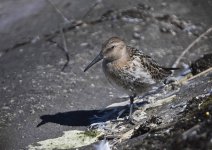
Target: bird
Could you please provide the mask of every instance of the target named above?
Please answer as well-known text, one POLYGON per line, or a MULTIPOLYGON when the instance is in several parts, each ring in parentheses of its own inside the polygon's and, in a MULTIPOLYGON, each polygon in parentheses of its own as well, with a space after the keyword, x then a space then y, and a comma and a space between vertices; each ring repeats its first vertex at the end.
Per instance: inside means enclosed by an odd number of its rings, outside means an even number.
POLYGON ((105 75, 108 80, 113 86, 129 95, 130 101, 130 110, 128 119, 132 122, 132 116, 134 101, 135 97, 147 93, 153 87, 158 84, 162 83, 168 77, 172 74, 172 70, 175 70, 179 68, 167 68, 160 65, 152 58, 141 50, 127 45, 125 41, 119 37, 111 37, 102 44, 102 48, 100 52, 87 66, 84 70, 84 73, 95 64, 102 60, 102 68, 105 75))

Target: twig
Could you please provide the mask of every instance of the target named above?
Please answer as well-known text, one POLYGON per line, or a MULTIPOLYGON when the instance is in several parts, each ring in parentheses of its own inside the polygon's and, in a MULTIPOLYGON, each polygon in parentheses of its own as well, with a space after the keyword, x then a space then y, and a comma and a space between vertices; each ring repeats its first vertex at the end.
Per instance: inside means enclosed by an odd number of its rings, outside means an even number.
POLYGON ((67 43, 64 33, 63 29, 61 28, 60 32, 61 32, 62 39, 63 43, 63 46, 62 46, 55 41, 51 39, 47 40, 50 42, 56 44, 56 46, 62 50, 65 54, 66 58, 66 62, 61 70, 61 71, 65 71, 63 70, 68 66, 70 59, 68 50, 67 43))
POLYGON ((181 80, 176 81, 178 85, 179 84, 186 84, 190 81, 197 78, 198 77, 205 75, 208 75, 206 74, 212 72, 212 67, 211 67, 206 70, 194 76, 191 75, 193 74, 190 74, 186 76, 185 77, 180 79, 181 80))
POLYGON ((61 28, 61 34, 63 42, 63 51, 64 51, 66 56, 66 60, 67 60, 63 67, 61 71, 65 71, 63 70, 67 67, 70 60, 68 49, 67 45, 67 41, 64 33, 63 28, 61 28))
POLYGON ((188 79, 188 81, 192 80, 207 73, 210 72, 212 72, 212 67, 211 67, 206 70, 188 79))
POLYGON ((172 66, 173 68, 177 67, 179 63, 186 53, 197 43, 202 39, 200 38, 202 38, 208 34, 212 31, 212 27, 211 26, 208 30, 203 33, 189 45, 181 54, 172 66))
POLYGON ((91 13, 89 12, 93 12, 91 11, 102 1, 97 0, 89 9, 84 15, 82 18, 83 19, 84 19, 91 13))
POLYGON ((201 76, 206 74, 212 72, 212 67, 211 67, 206 70, 196 75, 191 77, 192 78, 186 78, 181 80, 180 83, 185 84, 194 79, 201 76))
MULTIPOLYGON (((63 46, 62 46, 56 42, 52 40, 48 40, 51 41, 49 42, 56 43, 58 48, 59 48, 63 51, 64 51, 66 58, 67 61, 66 62, 61 70, 61 71, 65 71, 63 70, 67 67, 70 60, 69 54, 68 52, 67 41, 65 37, 64 30, 61 26, 60 31, 60 33, 62 38, 63 46)), ((46 0, 55 10, 62 18, 64 20, 65 24, 68 23, 66 24, 70 23, 70 20, 66 18, 62 12, 50 1, 52 0, 46 0)))
POLYGON ((65 23, 70 23, 70 20, 66 18, 64 14, 60 11, 61 10, 57 8, 51 1, 52 0, 46 0, 55 10, 62 18, 63 19, 65 23))

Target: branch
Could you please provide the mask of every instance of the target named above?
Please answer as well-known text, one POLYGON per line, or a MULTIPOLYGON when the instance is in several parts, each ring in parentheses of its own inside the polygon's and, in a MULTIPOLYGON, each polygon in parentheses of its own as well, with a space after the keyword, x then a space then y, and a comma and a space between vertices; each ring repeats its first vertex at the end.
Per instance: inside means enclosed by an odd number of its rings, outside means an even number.
POLYGON ((181 54, 172 66, 172 68, 176 68, 179 64, 179 63, 186 53, 197 43, 205 36, 211 32, 212 31, 212 27, 211 26, 208 30, 203 33, 189 45, 181 54))
POLYGON ((65 37, 63 29, 61 27, 60 32, 62 37, 63 45, 64 46, 61 45, 55 41, 51 39, 48 39, 49 42, 56 44, 56 46, 64 52, 66 57, 66 62, 61 70, 62 71, 64 71, 67 66, 68 66, 70 59, 67 45, 67 41, 65 37))
POLYGON ((85 19, 93 10, 101 1, 99 0, 97 0, 89 9, 82 18, 83 19, 85 19))
POLYGON ((66 60, 67 60, 63 67, 61 71, 65 71, 63 70, 67 67, 70 60, 68 49, 67 45, 67 41, 65 37, 65 35, 62 27, 61 30, 61 34, 63 42, 63 51, 64 51, 66 56, 66 60))
POLYGON ((52 0, 46 0, 55 10, 62 18, 63 19, 65 23, 70 23, 70 20, 66 18, 64 14, 60 11, 61 10, 57 8, 51 1, 52 0))

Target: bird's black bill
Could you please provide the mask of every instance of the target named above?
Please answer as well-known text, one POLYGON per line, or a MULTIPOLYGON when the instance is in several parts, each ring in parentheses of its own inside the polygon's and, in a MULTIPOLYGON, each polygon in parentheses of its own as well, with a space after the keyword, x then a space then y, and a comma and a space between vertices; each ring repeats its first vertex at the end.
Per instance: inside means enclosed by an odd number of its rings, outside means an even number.
POLYGON ((100 54, 96 56, 92 62, 84 69, 84 73, 85 72, 96 63, 103 59, 103 57, 101 53, 100 54))

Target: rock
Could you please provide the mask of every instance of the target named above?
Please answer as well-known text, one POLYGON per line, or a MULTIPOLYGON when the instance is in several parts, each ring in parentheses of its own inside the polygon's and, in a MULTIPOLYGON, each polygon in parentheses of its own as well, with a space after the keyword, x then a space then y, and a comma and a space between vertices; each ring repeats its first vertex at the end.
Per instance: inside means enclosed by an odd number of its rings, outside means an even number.
POLYGON ((207 54, 203 55, 204 56, 200 58, 193 62, 190 67, 191 67, 192 73, 194 75, 195 75, 211 67, 212 67, 212 53, 207 54))

